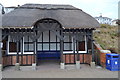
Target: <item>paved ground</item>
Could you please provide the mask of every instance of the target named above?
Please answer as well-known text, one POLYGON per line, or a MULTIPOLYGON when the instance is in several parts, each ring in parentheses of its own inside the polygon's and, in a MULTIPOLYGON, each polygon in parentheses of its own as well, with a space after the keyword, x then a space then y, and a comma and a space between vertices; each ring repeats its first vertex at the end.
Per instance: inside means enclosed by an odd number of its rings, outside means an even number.
POLYGON ((33 67, 29 66, 23 66, 21 67, 21 71, 16 71, 15 72, 14 67, 9 67, 5 68, 5 69, 2 73, 2 77, 5 78, 118 78, 118 71, 110 71, 102 68, 98 68, 92 69, 89 65, 83 64, 81 64, 81 69, 77 70, 75 67, 75 65, 66 65, 66 69, 62 70, 59 67, 59 66, 58 62, 57 62, 47 61, 49 62, 44 62, 42 63, 38 66, 36 71, 30 69, 33 67))

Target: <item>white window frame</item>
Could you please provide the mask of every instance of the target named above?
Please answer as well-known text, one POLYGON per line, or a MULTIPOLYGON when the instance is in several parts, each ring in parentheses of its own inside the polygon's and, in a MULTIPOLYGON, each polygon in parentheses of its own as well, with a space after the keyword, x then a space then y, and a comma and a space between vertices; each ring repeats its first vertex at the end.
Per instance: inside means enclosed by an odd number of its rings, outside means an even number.
MULTIPOLYGON (((17 52, 11 52, 9 51, 10 47, 9 49, 10 36, 8 36, 7 49, 8 56, 9 55, 13 55, 17 54, 17 52)), ((20 49, 23 50, 23 55, 24 54, 34 54, 34 52, 25 52, 24 49, 24 36, 23 39, 23 43, 21 45, 23 44, 23 49, 20 49)), ((20 55, 22 51, 20 52, 19 53, 20 55)))
MULTIPOLYGON (((87 45, 86 38, 86 34, 84 38, 85 38, 85 51, 78 51, 78 53, 87 53, 87 45)), ((68 53, 73 53, 73 51, 63 51, 63 54, 68 54, 66 53, 70 54, 68 53)), ((72 46, 74 44, 73 41, 73 36, 72 39, 72 46)), ((75 51, 76 49, 76 43, 75 45, 75 51)), ((77 51, 74 52, 77 53, 77 51)))

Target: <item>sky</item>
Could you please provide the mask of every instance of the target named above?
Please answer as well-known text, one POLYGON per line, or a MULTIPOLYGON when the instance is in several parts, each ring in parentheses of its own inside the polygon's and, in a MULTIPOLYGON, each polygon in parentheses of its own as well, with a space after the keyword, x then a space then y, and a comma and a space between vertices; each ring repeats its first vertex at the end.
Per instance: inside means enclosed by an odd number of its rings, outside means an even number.
POLYGON ((101 13, 103 17, 108 17, 114 19, 118 19, 118 3, 120 0, 0 0, 0 2, 3 6, 7 7, 21 5, 28 3, 32 3, 43 4, 69 4, 74 6, 78 8, 83 10, 85 12, 89 14, 94 17, 96 17, 100 16, 101 13))

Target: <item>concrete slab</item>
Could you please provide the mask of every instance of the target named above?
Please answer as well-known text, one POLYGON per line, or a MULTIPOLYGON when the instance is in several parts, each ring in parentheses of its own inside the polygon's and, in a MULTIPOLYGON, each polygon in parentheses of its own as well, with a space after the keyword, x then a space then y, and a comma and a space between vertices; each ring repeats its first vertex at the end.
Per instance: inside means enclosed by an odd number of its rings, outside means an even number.
POLYGON ((33 63, 32 66, 32 70, 36 70, 37 69, 36 64, 37 63, 33 63))
POLYGON ((37 70, 31 70, 32 67, 26 66, 28 67, 24 67, 24 65, 22 69, 22 66, 20 71, 15 71, 14 68, 16 66, 6 67, 2 73, 2 77, 5 78, 29 78, 27 77, 32 78, 118 78, 118 71, 110 71, 106 69, 102 68, 91 68, 89 65, 85 64, 81 64, 81 69, 76 69, 76 65, 75 64, 73 65, 65 65, 66 69, 60 69, 60 63, 58 62, 53 62, 53 64, 51 60, 50 63, 48 60, 47 62, 43 62, 43 64, 41 61, 41 65, 40 63, 38 67, 37 65, 37 70))
POLYGON ((0 71, 2 71, 3 67, 1 63, 0 66, 0 71))
POLYGON ((60 69, 65 69, 65 63, 60 63, 60 69))
POLYGON ((20 65, 21 64, 17 63, 15 65, 15 70, 19 71, 20 69, 20 65))
POLYGON ((76 61, 76 69, 80 69, 80 61, 76 61))
POLYGON ((91 62, 90 64, 91 68, 95 68, 95 62, 91 62))

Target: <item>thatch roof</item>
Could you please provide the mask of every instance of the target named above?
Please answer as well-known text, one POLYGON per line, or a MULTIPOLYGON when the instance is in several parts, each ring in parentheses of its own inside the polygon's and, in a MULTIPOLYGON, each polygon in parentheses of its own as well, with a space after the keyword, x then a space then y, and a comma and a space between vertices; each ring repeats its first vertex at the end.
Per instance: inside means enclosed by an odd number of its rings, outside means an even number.
POLYGON ((11 11, 11 12, 4 15, 3 14, 2 20, 3 18, 2 24, 3 28, 13 28, 11 27, 18 28, 26 28, 34 26, 34 25, 37 21, 45 18, 49 18, 57 20, 64 28, 94 28, 99 27, 99 23, 94 18, 88 14, 84 12, 80 9, 74 7, 70 5, 59 5, 43 4, 26 4, 17 8, 13 11, 11 11))

